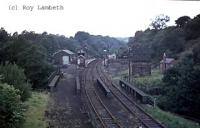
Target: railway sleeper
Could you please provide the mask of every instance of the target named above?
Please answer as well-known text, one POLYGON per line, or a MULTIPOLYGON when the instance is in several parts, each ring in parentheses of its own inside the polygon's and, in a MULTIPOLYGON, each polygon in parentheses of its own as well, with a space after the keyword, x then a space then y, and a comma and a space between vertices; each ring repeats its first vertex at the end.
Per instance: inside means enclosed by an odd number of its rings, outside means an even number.
POLYGON ((117 128, 117 123, 111 118, 102 118, 103 122, 108 126, 116 126, 117 128))

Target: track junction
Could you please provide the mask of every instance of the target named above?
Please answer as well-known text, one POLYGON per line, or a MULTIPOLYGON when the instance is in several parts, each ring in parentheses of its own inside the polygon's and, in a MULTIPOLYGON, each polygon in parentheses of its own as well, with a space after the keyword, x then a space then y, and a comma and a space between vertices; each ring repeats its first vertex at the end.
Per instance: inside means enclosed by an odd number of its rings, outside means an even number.
POLYGON ((94 127, 101 128, 164 128, 164 126, 144 111, 142 107, 135 102, 131 97, 127 95, 119 89, 117 85, 112 82, 112 81, 105 72, 101 60, 94 60, 88 64, 86 68, 82 71, 81 75, 82 91, 82 98, 85 104, 87 112, 94 127), (97 85, 97 81, 102 81, 98 83, 97 85), (103 89, 101 88, 106 88, 105 87, 109 89, 103 89))

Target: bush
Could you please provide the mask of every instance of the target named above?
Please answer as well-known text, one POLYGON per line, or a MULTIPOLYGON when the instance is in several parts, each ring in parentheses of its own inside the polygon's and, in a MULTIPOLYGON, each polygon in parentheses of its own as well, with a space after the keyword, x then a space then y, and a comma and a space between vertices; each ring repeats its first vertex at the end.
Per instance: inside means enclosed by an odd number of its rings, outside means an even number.
POLYGON ((47 121, 43 118, 45 118, 45 111, 46 111, 49 98, 49 94, 46 92, 40 91, 42 92, 36 91, 38 92, 34 91, 33 91, 31 96, 25 103, 24 101, 24 105, 28 107, 28 108, 24 114, 25 116, 25 120, 21 128, 47 128, 48 126, 48 121, 47 121))
POLYGON ((200 119, 200 101, 200 81, 199 77, 200 71, 200 44, 197 45, 197 46, 193 48, 192 52, 184 55, 180 61, 172 68, 166 71, 163 78, 164 86, 164 93, 161 99, 160 106, 162 108, 176 113, 181 114, 188 116, 193 116, 191 117, 200 119))
POLYGON ((0 65, 0 72, 2 76, 1 81, 4 83, 6 83, 10 85, 13 85, 14 88, 19 90, 19 95, 21 96, 21 100, 23 101, 27 99, 29 96, 30 98, 31 90, 30 92, 31 88, 30 84, 27 81, 26 77, 24 73, 24 70, 19 67, 15 64, 7 64, 5 65, 0 65))
POLYGON ((1 128, 16 128, 20 127, 21 124, 23 120, 23 112, 22 105, 20 100, 20 96, 18 95, 19 91, 20 90, 17 90, 13 87, 6 84, 4 84, 0 83, 0 116, 0 122, 1 128))
POLYGON ((26 76, 30 81, 31 85, 32 83, 32 88, 45 88, 47 87, 47 83, 48 75, 52 72, 50 64, 47 61, 47 52, 45 48, 36 42, 29 41, 21 37, 26 35, 21 35, 19 38, 12 41, 10 41, 9 45, 4 49, 5 53, 3 54, 5 57, 4 62, 8 61, 12 63, 16 63, 19 66, 24 69, 24 72, 26 76))

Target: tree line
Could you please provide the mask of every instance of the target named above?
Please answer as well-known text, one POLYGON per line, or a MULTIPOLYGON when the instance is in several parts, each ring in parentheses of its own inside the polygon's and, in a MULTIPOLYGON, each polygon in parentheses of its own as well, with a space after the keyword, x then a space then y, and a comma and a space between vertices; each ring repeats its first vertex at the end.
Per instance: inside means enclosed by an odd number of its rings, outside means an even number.
POLYGON ((170 19, 170 17, 163 15, 157 17, 151 23, 149 28, 144 31, 136 31, 135 36, 130 38, 128 45, 134 50, 138 45, 148 50, 148 55, 150 55, 153 66, 158 66, 160 61, 163 57, 163 53, 166 53, 167 57, 171 57, 176 59, 176 63, 174 67, 168 70, 164 73, 163 84, 163 93, 159 100, 159 106, 164 109, 170 111, 180 114, 194 117, 200 119, 200 98, 199 100, 200 94, 200 80, 199 82, 200 69, 200 14, 191 19, 189 16, 183 16, 179 18, 175 21, 176 25, 172 26, 167 26, 167 23, 170 19))
POLYGON ((58 35, 48 34, 45 32, 41 34, 38 34, 32 31, 28 32, 29 31, 24 31, 19 34, 16 32, 11 35, 3 28, 0 29, 0 120, 1 128, 16 128, 21 127, 24 119, 24 111, 26 107, 23 103, 31 96, 31 89, 46 89, 47 87, 48 77, 54 69, 51 62, 53 53, 62 48, 66 48, 70 50, 74 51, 79 47, 79 43, 75 40, 58 35))
POLYGON ((57 51, 62 49, 66 49, 70 50, 75 53, 78 49, 82 48, 91 56, 96 56, 100 57, 104 49, 108 49, 110 48, 115 49, 119 45, 123 45, 122 43, 114 38, 109 37, 97 36, 90 35, 85 32, 79 32, 73 37, 68 38, 62 35, 47 34, 49 33, 45 32, 40 34, 33 31, 27 31, 25 30, 20 33, 16 32, 12 34, 8 33, 4 28, 0 28, 0 102, 0 123, 2 128, 15 128, 20 127, 24 119, 23 113, 24 109, 23 102, 27 100, 31 95, 31 89, 47 89, 48 78, 55 69, 53 66, 52 61, 53 60, 52 55, 57 51))

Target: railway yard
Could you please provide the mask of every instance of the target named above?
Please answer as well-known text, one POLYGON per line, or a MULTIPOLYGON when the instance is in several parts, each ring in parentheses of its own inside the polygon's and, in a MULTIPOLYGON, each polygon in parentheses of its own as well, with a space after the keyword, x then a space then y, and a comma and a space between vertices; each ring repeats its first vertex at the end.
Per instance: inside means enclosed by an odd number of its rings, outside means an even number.
POLYGON ((120 89, 118 85, 113 83, 104 70, 102 63, 102 61, 98 60, 94 60, 83 70, 80 76, 81 84, 82 85, 81 89, 81 96, 87 112, 92 123, 94 127, 105 128, 164 128, 164 126, 160 123, 151 117, 149 114, 145 113, 141 106, 133 100, 133 98, 127 95, 122 91, 120 89))
POLYGON ((75 65, 72 65, 66 68, 61 69, 63 76, 59 80, 55 88, 51 89, 51 99, 48 106, 50 106, 46 112, 46 116, 49 123, 49 127, 66 128, 70 128, 74 127, 81 128, 88 128, 92 127, 99 128, 164 128, 164 126, 148 114, 144 112, 142 108, 134 99, 131 95, 127 95, 125 91, 120 88, 119 84, 113 82, 110 77, 105 70, 105 69, 101 60, 96 59, 87 64, 86 68, 79 68, 75 65))
MULTIPOLYGON (((50 86, 50 98, 47 109, 45 113, 45 117, 48 123, 48 128, 167 128, 174 125, 174 122, 172 125, 158 118, 153 114, 148 112, 146 107, 151 108, 156 108, 149 100, 149 96, 145 93, 121 78, 114 79, 120 76, 118 73, 123 72, 127 69, 127 64, 119 60, 115 62, 115 61, 106 66, 102 59, 88 59, 84 66, 77 65, 73 64, 67 66, 60 69, 60 73, 56 72, 54 73, 55 77, 59 76, 57 80, 52 79, 50 86)), ((177 120, 175 117, 166 118, 170 121, 177 120)), ((191 124, 187 124, 188 127, 191 124)), ((179 119, 182 121, 183 119, 179 119)))
POLYGON ((200 128, 200 16, 199 12, 200 0, 196 0, 150 1, 133 1, 113 0, 109 1, 103 0, 88 0, 84 1, 72 0, 45 0, 38 4, 39 0, 29 0, 22 2, 18 3, 2 2, 2 12, 3 16, 0 31, 0 128, 200 128), (18 20, 13 22, 13 18, 18 20))
POLYGON ((86 65, 84 67, 72 64, 66 67, 60 69, 61 74, 56 81, 52 80, 55 84, 55 86, 51 84, 50 92, 50 99, 48 105, 49 106, 45 114, 48 124, 49 128, 111 128, 168 128, 168 123, 167 125, 162 123, 158 119, 147 113, 146 108, 151 106, 147 105, 144 105, 148 98, 146 94, 140 90, 131 85, 127 82, 121 79, 117 81, 111 77, 118 71, 114 71, 113 68, 117 69, 119 71, 124 71, 125 66, 120 69, 115 65, 109 67, 104 66, 104 63, 102 59, 92 59, 86 61, 86 65))

